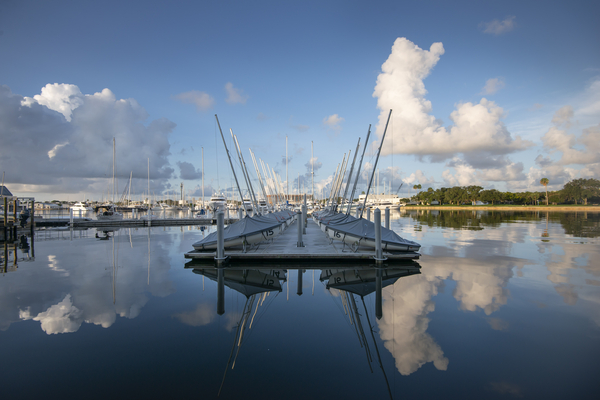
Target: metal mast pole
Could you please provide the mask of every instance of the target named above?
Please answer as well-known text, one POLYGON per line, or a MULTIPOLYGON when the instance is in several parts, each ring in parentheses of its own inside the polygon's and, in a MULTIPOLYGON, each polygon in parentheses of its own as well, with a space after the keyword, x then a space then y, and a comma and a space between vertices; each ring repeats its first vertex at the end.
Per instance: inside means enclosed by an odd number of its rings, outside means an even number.
POLYGON ((288 138, 286 135, 286 203, 287 201, 287 197, 289 194, 289 184, 288 165, 288 138))
POLYGON ((363 218, 362 217, 368 196, 373 180, 377 166, 378 161, 387 130, 389 123, 390 118, 392 113, 392 109, 390 109, 390 110, 384 131, 378 151, 375 163, 373 169, 373 173, 371 176, 370 182, 368 187, 367 190, 364 201, 362 210, 361 211, 360 218, 363 218))
POLYGON ((204 154, 203 147, 201 148, 202 150, 202 208, 204 209, 204 171, 204 154))
MULTIPOLYGON (((357 169, 357 173, 353 187, 353 189, 350 197, 351 197, 352 200, 354 197, 355 192, 360 174, 363 159, 370 135, 370 131, 371 125, 369 125, 367 136, 359 164, 357 169)), ((350 207, 349 207, 346 214, 349 215, 350 211, 350 207)))
POLYGON ((340 165, 338 162, 334 176, 334 177, 331 183, 330 194, 328 198, 327 205, 331 206, 332 202, 333 191, 335 182, 337 181, 338 171, 340 167, 340 165))
POLYGON ((258 201, 254 191, 251 183, 251 179, 244 160, 239 143, 236 136, 232 134, 234 138, 235 144, 237 148, 242 164, 242 168, 247 178, 249 188, 251 197, 251 200, 253 204, 254 210, 259 214, 261 213, 260 212, 258 208, 258 201))
POLYGON ((242 205, 243 203, 243 198, 240 186, 236 176, 234 168, 224 137, 217 115, 215 113, 215 116, 219 129, 224 145, 229 162, 233 173, 240 197, 242 200, 242 205))
MULTIPOLYGON (((356 159, 357 155, 360 145, 360 139, 359 137, 356 149, 354 159, 353 157, 353 162, 351 166, 351 170, 350 170, 347 183, 343 197, 343 201, 345 199, 348 192, 349 186, 350 188, 350 183, 352 176, 356 159)), ((348 209, 349 209, 352 201, 352 199, 349 199, 348 209)), ((342 204, 341 212, 343 212, 343 206, 342 204)))
POLYGON ((311 189, 312 198, 313 206, 315 201, 314 190, 314 158, 313 145, 313 141, 311 141, 311 166, 312 186, 312 191, 311 189))

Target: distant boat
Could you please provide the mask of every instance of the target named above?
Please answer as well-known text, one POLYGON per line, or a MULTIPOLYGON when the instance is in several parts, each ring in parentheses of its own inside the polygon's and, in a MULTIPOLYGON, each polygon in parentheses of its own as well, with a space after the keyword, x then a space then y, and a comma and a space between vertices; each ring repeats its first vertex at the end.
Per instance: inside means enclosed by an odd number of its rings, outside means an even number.
POLYGON ((208 209, 213 213, 220 209, 224 211, 226 206, 226 198, 223 194, 219 193, 214 193, 210 199, 209 203, 208 204, 208 209))
POLYGON ((252 211, 253 210, 253 206, 251 200, 249 199, 243 199, 242 205, 244 209, 244 210, 248 211, 252 211))
POLYGON ((107 205, 105 206, 100 206, 100 211, 97 215, 97 219, 100 220, 122 220, 123 218, 123 214, 117 211, 113 205, 107 205))
POLYGON ((93 208, 82 202, 78 202, 69 208, 74 211, 82 211, 84 212, 93 211, 93 208))

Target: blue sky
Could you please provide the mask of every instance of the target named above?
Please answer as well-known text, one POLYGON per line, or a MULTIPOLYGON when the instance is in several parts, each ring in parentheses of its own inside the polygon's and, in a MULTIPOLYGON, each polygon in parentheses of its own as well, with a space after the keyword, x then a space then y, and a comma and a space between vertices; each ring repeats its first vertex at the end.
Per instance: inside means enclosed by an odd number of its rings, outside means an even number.
MULTIPOLYGON (((374 125, 372 139, 379 140, 389 108, 395 110, 379 165, 381 181, 396 189, 401 184, 434 187, 475 184, 504 191, 542 190, 539 179, 548 176, 552 190, 575 178, 600 177, 600 28, 597 22, 598 2, 476 1, 355 2, 349 1, 291 2, 245 1, 185 2, 135 1, 127 2, 33 1, 4 1, 0 6, 0 163, 8 187, 16 194, 44 199, 100 199, 107 190, 112 161, 112 137, 116 137, 120 189, 131 171, 134 176, 134 192, 141 194, 147 187, 147 167, 150 158, 151 192, 157 195, 184 182, 188 195, 200 195, 201 150, 203 146, 206 194, 231 187, 231 175, 213 116, 217 113, 226 135, 230 127, 238 137, 247 164, 251 164, 248 146, 285 180, 285 136, 288 140, 290 187, 296 187, 299 173, 306 183, 312 141, 314 145, 316 187, 326 187, 346 151, 355 149, 359 136, 364 141, 369 124, 374 125)), ((373 165, 373 155, 366 155, 366 172, 373 165)))

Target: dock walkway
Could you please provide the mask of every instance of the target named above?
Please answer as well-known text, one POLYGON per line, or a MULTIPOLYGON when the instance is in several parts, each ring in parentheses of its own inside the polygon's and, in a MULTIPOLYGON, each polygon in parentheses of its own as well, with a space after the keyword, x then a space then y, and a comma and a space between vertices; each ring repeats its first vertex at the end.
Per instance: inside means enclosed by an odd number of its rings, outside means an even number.
MULTIPOLYGON (((319 227, 315 222, 309 219, 303 239, 304 247, 297 247, 298 236, 297 231, 298 220, 293 223, 280 235, 271 240, 251 247, 244 253, 241 248, 225 249, 225 256, 231 261, 237 260, 242 261, 324 261, 339 262, 352 261, 363 262, 374 261, 374 249, 366 248, 360 248, 356 253, 338 241, 331 242, 329 238, 319 227)), ((415 252, 397 252, 392 253, 384 251, 383 256, 389 260, 412 260, 420 258, 420 254, 415 252)), ((215 251, 201 251, 195 250, 185 254, 185 258, 208 261, 215 259, 215 251)))

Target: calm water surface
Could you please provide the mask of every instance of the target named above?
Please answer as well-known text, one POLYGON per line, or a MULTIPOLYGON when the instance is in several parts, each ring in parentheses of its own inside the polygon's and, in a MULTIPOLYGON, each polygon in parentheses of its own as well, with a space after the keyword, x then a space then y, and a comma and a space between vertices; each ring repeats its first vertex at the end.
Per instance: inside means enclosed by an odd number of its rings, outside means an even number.
POLYGON ((562 398, 595 399, 600 385, 597 374, 600 369, 600 213, 524 213, 431 211, 393 214, 392 228, 402 236, 422 243, 422 257, 417 264, 389 271, 384 283, 381 320, 375 318, 375 295, 366 264, 355 271, 338 272, 333 265, 321 265, 317 270, 273 267, 269 270, 231 271, 225 276, 225 314, 218 315, 215 270, 186 267, 184 255, 206 232, 197 227, 123 229, 113 232, 50 230, 37 232, 34 243, 17 251, 17 267, 10 257, 0 281, 0 353, 2 361, 1 385, 4 398, 161 398, 172 397, 277 399, 388 398, 562 398), (362 279, 361 285, 342 285, 362 279))

